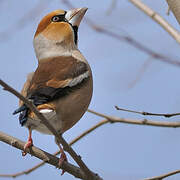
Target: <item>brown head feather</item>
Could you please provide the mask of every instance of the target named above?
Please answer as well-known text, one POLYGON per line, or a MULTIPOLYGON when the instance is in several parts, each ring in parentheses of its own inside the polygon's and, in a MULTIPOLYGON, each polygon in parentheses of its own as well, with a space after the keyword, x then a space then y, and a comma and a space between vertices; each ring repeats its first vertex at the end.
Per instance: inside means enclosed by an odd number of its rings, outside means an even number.
POLYGON ((37 29, 34 37, 35 37, 42 32, 49 26, 47 25, 49 25, 53 22, 51 20, 53 16, 63 14, 66 12, 63 10, 56 10, 48 14, 44 17, 43 18, 40 22, 37 29))

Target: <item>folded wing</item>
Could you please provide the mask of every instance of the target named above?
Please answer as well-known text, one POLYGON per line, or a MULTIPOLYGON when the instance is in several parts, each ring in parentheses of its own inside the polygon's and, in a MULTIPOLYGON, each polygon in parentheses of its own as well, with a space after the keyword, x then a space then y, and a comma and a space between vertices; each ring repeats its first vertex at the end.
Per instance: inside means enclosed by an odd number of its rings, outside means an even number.
MULTIPOLYGON (((89 73, 87 64, 72 57, 54 57, 56 58, 46 59, 40 62, 39 63, 38 67, 32 76, 28 79, 23 88, 22 93, 23 95, 33 102, 36 106, 44 104, 55 100, 65 96, 67 95, 81 86, 85 83, 89 76, 89 73)), ((20 101, 20 105, 21 105, 19 109, 15 110, 13 114, 21 113, 19 117, 20 124, 23 125, 27 121, 28 115, 30 111, 26 105, 21 102, 20 101)))

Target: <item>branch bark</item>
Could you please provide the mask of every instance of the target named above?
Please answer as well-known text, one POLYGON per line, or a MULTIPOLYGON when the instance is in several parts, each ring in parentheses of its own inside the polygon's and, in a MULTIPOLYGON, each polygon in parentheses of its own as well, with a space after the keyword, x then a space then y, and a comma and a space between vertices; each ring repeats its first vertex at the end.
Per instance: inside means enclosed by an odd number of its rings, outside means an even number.
MULTIPOLYGON (((47 163, 52 165, 56 167, 58 167, 58 163, 59 159, 53 155, 50 154, 34 146, 31 147, 33 148, 28 149, 27 152, 28 153, 42 160, 47 163)), ((26 143, 14 137, 8 135, 2 132, 0 132, 0 141, 1 141, 10 145, 18 149, 23 150, 23 148, 25 144, 26 143)), ((63 162, 61 169, 62 169, 75 176, 75 177, 83 179, 85 175, 83 171, 79 168, 69 163, 65 162, 63 162)), ((4 175, 4 177, 9 177, 8 175, 4 175)), ((13 177, 15 177, 14 175, 13 177)))

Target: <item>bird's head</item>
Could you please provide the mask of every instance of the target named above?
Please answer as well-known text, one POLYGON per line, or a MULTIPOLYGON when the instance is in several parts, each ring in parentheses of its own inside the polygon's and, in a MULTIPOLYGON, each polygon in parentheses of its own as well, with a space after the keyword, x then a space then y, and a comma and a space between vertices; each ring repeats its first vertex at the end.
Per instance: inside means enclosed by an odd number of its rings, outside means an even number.
POLYGON ((69 51, 72 49, 77 47, 78 35, 77 36, 78 30, 78 28, 83 17, 87 10, 87 8, 76 8, 78 9, 73 9, 69 11, 60 10, 56 10, 46 15, 40 22, 37 28, 34 38, 34 46, 36 53, 38 59, 45 58, 47 54, 47 57, 49 52, 50 57, 52 53, 56 54, 58 52, 67 53, 66 50, 69 51))

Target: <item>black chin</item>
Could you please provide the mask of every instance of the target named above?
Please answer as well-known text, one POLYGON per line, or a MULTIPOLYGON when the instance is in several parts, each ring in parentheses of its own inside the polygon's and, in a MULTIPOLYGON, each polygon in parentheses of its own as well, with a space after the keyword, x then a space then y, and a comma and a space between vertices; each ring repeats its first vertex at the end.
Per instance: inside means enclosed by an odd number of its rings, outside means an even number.
POLYGON ((72 26, 74 33, 74 40, 76 45, 77 45, 78 37, 78 27, 76 26, 72 26))

